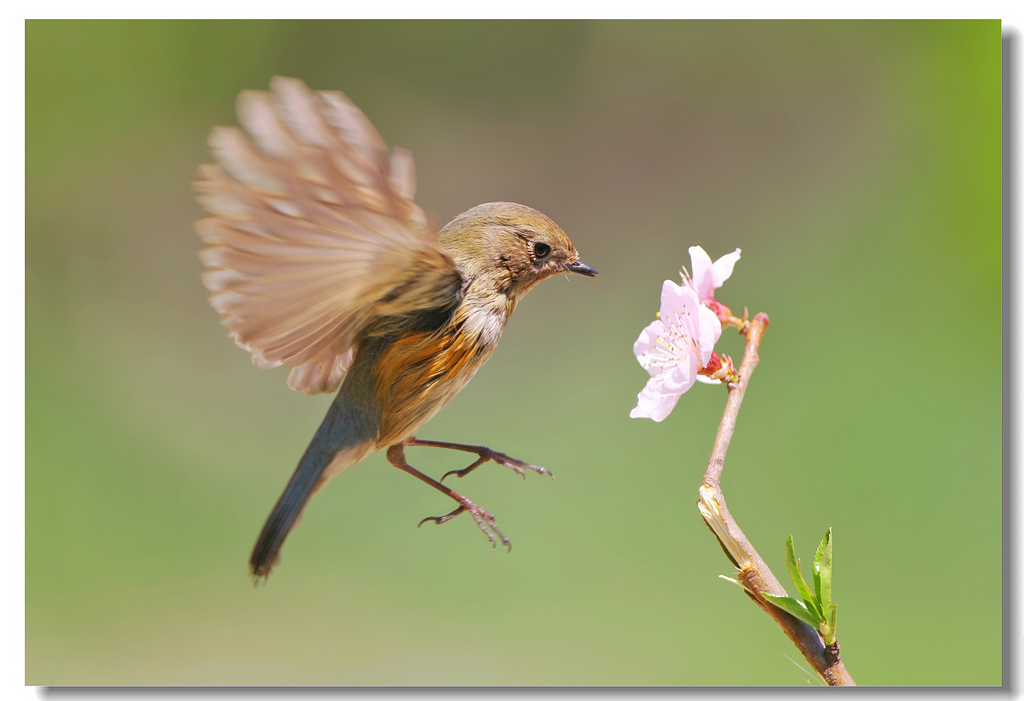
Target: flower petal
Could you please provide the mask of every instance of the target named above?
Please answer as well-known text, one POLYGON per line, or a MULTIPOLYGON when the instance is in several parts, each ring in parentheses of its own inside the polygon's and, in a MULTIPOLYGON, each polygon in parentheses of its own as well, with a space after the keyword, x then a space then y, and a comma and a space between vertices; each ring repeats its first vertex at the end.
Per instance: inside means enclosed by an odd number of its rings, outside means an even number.
POLYGON ((663 421, 671 412, 682 393, 665 391, 663 386, 653 377, 638 395, 638 404, 630 413, 630 418, 649 418, 657 422, 663 421))
POLYGON ((661 300, 660 319, 666 326, 666 339, 671 340, 688 338, 697 339, 697 311, 701 305, 697 294, 691 287, 678 285, 667 279, 663 284, 661 300))
POLYGON ((657 338, 664 334, 664 324, 659 318, 643 329, 634 344, 633 351, 641 365, 648 369, 642 357, 651 352, 657 344, 657 338))
POLYGON ((699 245, 688 248, 691 260, 692 282, 693 288, 698 294, 700 301, 713 297, 713 288, 722 284, 714 285, 713 276, 713 265, 709 255, 699 245))
POLYGON ((687 358, 676 364, 671 373, 664 373, 668 376, 664 379, 664 388, 683 393, 693 386, 699 369, 701 366, 700 362, 696 354, 690 354, 687 358))
POLYGON ((700 305, 698 312, 699 324, 699 338, 700 366, 703 367, 711 360, 711 355, 715 345, 721 336, 722 330, 721 322, 715 313, 705 306, 700 305))
POLYGON ((681 309, 689 301, 689 297, 685 294, 689 287, 679 285, 669 280, 664 280, 660 301, 660 315, 663 321, 667 312, 681 309))
POLYGON ((741 249, 737 248, 733 253, 727 254, 718 259, 712 266, 711 275, 713 287, 718 289, 732 274, 735 263, 740 259, 741 249))

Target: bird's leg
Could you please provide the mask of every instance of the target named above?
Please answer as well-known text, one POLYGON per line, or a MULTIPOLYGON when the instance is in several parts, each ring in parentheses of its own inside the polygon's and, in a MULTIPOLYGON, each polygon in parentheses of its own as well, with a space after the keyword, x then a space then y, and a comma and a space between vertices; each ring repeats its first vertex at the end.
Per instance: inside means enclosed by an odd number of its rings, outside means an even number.
POLYGON ((410 446, 437 447, 475 453, 479 458, 467 467, 459 470, 453 470, 446 473, 441 477, 441 481, 453 474, 460 478, 465 476, 486 462, 491 461, 510 468, 525 479, 525 470, 531 470, 554 478, 551 472, 545 468, 524 462, 484 446, 477 446, 446 442, 422 440, 411 437, 404 444, 410 446))
POLYGON ((443 516, 425 518, 420 522, 419 526, 428 521, 432 521, 438 524, 442 524, 464 512, 468 512, 482 532, 490 539, 493 548, 496 544, 495 535, 511 551, 511 541, 505 536, 497 526, 493 515, 480 508, 468 499, 409 465, 404 456, 404 444, 395 444, 388 449, 386 454, 389 462, 396 467, 414 476, 450 497, 458 503, 458 508, 443 516))

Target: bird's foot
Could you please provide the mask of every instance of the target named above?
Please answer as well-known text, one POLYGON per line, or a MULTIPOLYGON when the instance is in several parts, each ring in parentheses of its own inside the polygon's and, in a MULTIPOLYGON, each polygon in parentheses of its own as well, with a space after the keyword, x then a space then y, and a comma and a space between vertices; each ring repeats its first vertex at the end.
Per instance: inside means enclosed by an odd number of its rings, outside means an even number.
POLYGON ((431 521, 440 525, 454 518, 464 512, 468 512, 482 532, 487 536, 491 543, 493 549, 496 545, 498 540, 511 551, 511 542, 497 526, 494 516, 490 513, 477 506, 472 502, 463 496, 453 493, 453 497, 460 504, 455 510, 443 516, 428 517, 421 520, 417 527, 422 526, 424 522, 431 521))
POLYGON ((467 467, 459 470, 452 470, 446 473, 441 478, 441 482, 451 474, 461 478, 468 474, 484 463, 492 461, 500 465, 508 467, 525 479, 525 471, 530 470, 543 475, 547 475, 554 479, 553 474, 545 468, 525 462, 486 447, 480 447, 479 456, 477 460, 467 467))
POLYGON ((452 470, 446 473, 441 477, 441 481, 452 474, 460 478, 464 477, 484 463, 491 461, 510 468, 525 479, 525 471, 528 470, 547 475, 554 479, 553 474, 545 468, 516 459, 487 447, 438 441, 422 440, 412 437, 406 441, 405 445, 411 446, 434 447, 450 449, 477 454, 478 459, 465 468, 458 470, 452 470))

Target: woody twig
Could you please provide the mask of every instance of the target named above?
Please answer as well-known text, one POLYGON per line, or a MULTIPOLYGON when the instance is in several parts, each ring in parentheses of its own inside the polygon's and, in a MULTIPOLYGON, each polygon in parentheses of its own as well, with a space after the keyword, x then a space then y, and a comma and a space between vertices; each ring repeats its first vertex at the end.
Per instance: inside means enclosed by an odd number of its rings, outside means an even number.
POLYGON ((728 398, 707 470, 699 490, 698 508, 704 520, 715 535, 726 554, 739 571, 736 578, 751 600, 775 620, 812 666, 830 686, 850 686, 856 685, 841 660, 838 642, 834 640, 828 645, 815 628, 768 601, 767 596, 786 597, 786 591, 746 537, 730 513, 721 486, 721 480, 726 453, 736 426, 737 416, 753 371, 759 362, 758 350, 769 321, 767 314, 759 313, 750 321, 738 325, 747 342, 737 380, 728 384, 728 398))

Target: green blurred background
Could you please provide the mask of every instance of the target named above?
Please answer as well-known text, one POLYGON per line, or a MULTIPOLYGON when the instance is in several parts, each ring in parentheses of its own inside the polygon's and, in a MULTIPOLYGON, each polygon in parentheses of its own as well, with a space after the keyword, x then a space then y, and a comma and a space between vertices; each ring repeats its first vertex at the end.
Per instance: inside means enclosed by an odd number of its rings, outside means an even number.
MULTIPOLYGON (((724 486, 732 512, 781 579, 788 533, 806 563, 827 526, 834 527, 839 636, 848 668, 861 685, 1000 684, 1000 26, 998 22, 32 22, 26 28, 27 233, 26 632, 28 684, 655 685, 807 685, 806 664, 774 623, 718 575, 733 572, 694 506, 724 402, 723 389, 698 385, 663 424, 627 418, 646 377, 630 347, 658 307, 659 290, 699 243, 715 258, 739 246, 744 256, 718 298, 735 309, 767 312, 772 320, 726 464, 724 486), (301 77, 315 88, 344 90, 366 113, 389 143, 412 149, 418 165, 420 204, 443 221, 479 202, 510 199, 542 209, 567 231, 599 278, 553 279, 525 299, 487 368, 419 435, 488 445, 553 469, 557 482, 486 466, 458 486, 496 516, 516 548, 493 551, 468 518, 416 530, 418 519, 450 510, 449 501, 373 456, 337 479, 312 502, 266 586, 253 588, 245 566, 253 540, 331 400, 288 391, 285 370, 259 371, 229 339, 206 301, 191 222, 202 215, 189 187, 213 125, 234 123, 233 98, 243 88, 265 88, 274 73, 301 77)), ((436 475, 464 464, 460 455, 414 448, 413 462, 436 475)), ((739 355, 740 338, 727 332, 719 349, 739 355)))

